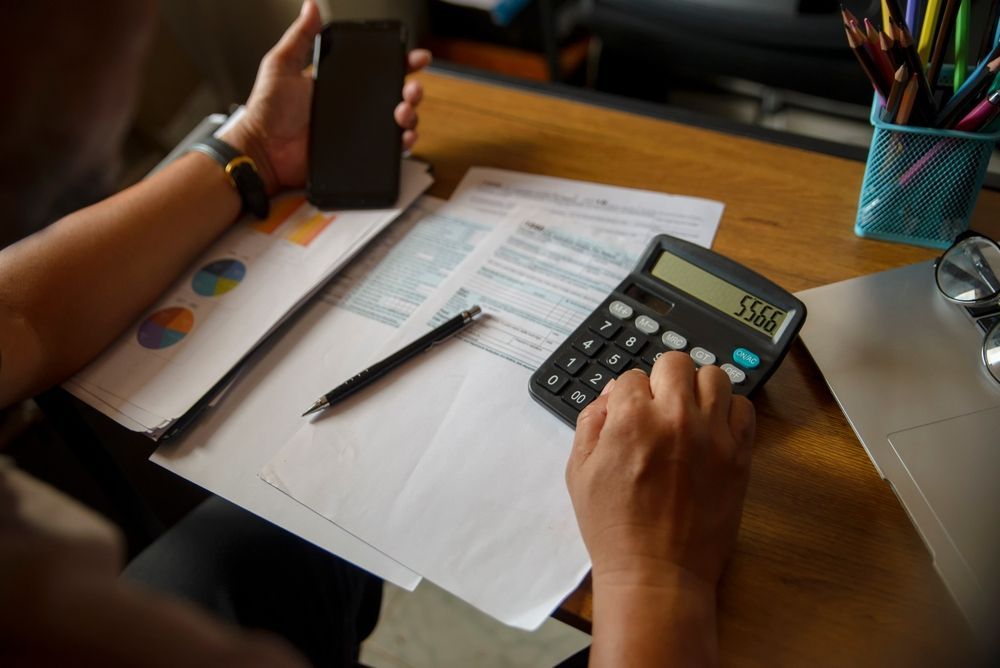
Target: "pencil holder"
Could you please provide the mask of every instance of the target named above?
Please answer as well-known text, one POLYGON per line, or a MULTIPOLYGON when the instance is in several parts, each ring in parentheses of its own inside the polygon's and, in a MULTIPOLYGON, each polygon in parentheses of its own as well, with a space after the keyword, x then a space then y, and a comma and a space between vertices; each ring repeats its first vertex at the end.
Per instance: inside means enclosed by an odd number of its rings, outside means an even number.
POLYGON ((1000 138, 1000 133, 973 133, 896 125, 879 120, 880 106, 877 98, 872 107, 871 120, 874 130, 859 201, 855 232, 859 236, 936 248, 947 248, 958 234, 966 229, 983 181, 994 145, 1000 138))

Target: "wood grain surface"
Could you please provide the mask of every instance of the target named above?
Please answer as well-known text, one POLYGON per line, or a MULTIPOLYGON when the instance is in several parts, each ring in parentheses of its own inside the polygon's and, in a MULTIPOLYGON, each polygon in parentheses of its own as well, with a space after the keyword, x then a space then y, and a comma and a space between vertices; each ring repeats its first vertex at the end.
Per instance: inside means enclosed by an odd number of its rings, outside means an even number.
MULTIPOLYGON (((720 640, 724 665, 762 666, 957 665, 967 660, 972 641, 962 617, 933 568, 932 559, 889 486, 878 475, 801 342, 796 342, 784 363, 757 397, 758 427, 753 470, 737 549, 720 591, 720 640)), ((469 166, 488 166, 720 200, 726 207, 713 249, 758 271, 792 292, 929 259, 936 254, 928 249, 861 239, 852 233, 864 163, 651 118, 442 73, 421 73, 425 89, 417 157, 433 163, 437 180, 430 193, 447 199, 469 166)), ((585 583, 563 606, 559 615, 586 627, 592 610, 589 583, 585 583)), ((996 233, 1000 194, 984 190, 972 226, 996 233)))

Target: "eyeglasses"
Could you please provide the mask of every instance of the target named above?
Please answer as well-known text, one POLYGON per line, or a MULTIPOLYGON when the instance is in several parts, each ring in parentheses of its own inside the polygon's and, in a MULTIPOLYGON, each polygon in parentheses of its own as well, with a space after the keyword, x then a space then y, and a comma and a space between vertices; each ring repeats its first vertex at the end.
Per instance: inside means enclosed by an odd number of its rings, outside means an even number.
POLYGON ((994 381, 1000 382, 1000 244, 985 236, 971 231, 960 235, 953 244, 935 263, 935 275, 937 286, 943 296, 950 301, 963 305, 985 334, 982 350, 982 360, 994 381))

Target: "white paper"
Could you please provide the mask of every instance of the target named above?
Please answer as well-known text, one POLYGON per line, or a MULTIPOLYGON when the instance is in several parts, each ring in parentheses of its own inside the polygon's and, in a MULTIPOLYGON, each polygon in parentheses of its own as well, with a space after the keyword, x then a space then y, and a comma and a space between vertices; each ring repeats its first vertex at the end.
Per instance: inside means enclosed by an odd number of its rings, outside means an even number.
POLYGON ((678 233, 709 246, 723 209, 718 203, 485 169, 472 170, 440 214, 460 224, 488 222, 492 232, 432 299, 427 300, 374 358, 380 358, 471 304, 482 304, 486 315, 459 335, 302 427, 261 473, 269 482, 445 589, 509 625, 533 630, 579 583, 590 567, 564 483, 564 470, 573 432, 530 399, 527 386, 531 373, 630 271, 653 234, 678 233))
POLYGON ((422 163, 404 161, 398 209, 322 213, 304 201, 301 193, 289 193, 272 201, 272 217, 265 222, 247 218, 234 224, 118 341, 65 385, 68 390, 95 407, 130 427, 139 422, 154 437, 187 411, 248 353, 268 332, 346 262, 433 182, 422 163))
POLYGON ((252 359, 220 405, 206 412, 183 436, 158 447, 152 461, 230 501, 402 587, 413 590, 421 577, 258 478, 258 471, 305 421, 300 414, 333 385, 364 367, 412 312, 439 287, 488 229, 475 225, 462 229, 432 214, 443 202, 424 196, 363 250, 313 301, 252 359))

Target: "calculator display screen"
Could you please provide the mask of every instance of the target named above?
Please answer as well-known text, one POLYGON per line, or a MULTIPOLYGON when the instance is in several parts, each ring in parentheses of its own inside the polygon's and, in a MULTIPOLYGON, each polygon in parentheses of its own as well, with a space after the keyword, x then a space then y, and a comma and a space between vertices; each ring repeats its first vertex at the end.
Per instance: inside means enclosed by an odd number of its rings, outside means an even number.
POLYGON ((739 321, 745 326, 762 333, 773 339, 776 333, 782 330, 781 325, 786 317, 787 313, 753 294, 728 282, 689 262, 665 251, 655 263, 651 272, 653 276, 681 290, 739 321))

